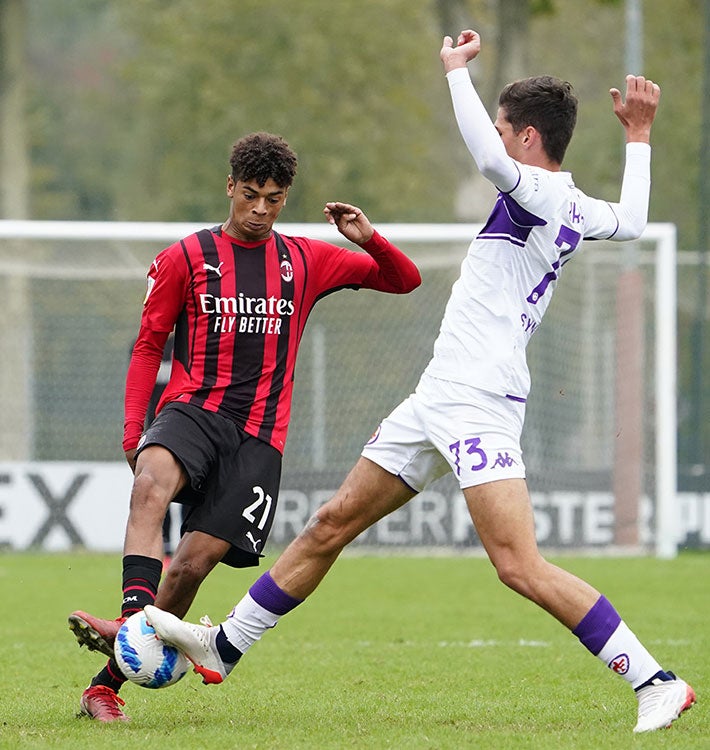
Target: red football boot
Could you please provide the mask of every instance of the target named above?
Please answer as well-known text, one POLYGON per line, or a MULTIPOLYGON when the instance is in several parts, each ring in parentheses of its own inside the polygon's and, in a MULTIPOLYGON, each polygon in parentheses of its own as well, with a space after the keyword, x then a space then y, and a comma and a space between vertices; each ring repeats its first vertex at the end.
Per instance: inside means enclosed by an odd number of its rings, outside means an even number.
POLYGON ((109 657, 114 657, 114 642, 118 631, 126 618, 122 617, 111 620, 99 618, 82 611, 75 611, 68 618, 69 627, 73 632, 80 646, 84 645, 90 650, 99 651, 109 657))

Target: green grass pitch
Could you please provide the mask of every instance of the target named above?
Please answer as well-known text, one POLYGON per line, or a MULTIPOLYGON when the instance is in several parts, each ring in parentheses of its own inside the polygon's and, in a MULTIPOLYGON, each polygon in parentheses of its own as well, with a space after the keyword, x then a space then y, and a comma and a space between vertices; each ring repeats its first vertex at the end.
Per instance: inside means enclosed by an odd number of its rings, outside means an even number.
MULTIPOLYGON (((669 730, 635 737, 636 700, 627 684, 592 657, 560 624, 500 584, 487 560, 477 557, 343 557, 310 601, 290 615, 251 650, 224 685, 206 686, 191 672, 177 685, 157 692, 127 684, 122 692, 132 722, 107 725, 76 717, 80 693, 105 660, 99 654, 79 650, 66 624, 66 614, 78 607, 108 616, 117 611, 121 563, 118 555, 0 554, 0 588, 3 604, 0 646, 0 748, 255 748, 265 749, 394 748, 403 750, 461 748, 553 750, 609 750, 634 748, 710 749, 710 718, 704 701, 710 676, 710 554, 683 554, 672 562, 646 558, 555 558, 557 563, 587 579, 607 596, 663 665, 678 672, 695 687, 699 703, 669 730)), ((189 617, 194 620, 206 612, 218 623, 258 574, 254 569, 237 572, 220 565, 203 587, 189 617)))

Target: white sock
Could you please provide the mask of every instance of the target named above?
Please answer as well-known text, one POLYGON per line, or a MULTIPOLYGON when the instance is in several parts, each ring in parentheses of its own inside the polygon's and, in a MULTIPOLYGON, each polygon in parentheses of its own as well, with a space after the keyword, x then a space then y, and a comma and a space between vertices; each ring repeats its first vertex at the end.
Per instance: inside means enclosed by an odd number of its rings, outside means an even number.
POLYGON ((243 654, 259 639, 266 630, 273 628, 278 622, 281 617, 267 610, 255 602, 250 594, 246 594, 228 616, 227 620, 221 623, 223 631, 229 642, 243 654))
POLYGON ((634 634, 622 620, 597 655, 607 666, 625 679, 635 688, 647 681, 662 669, 658 663, 651 655, 634 634))

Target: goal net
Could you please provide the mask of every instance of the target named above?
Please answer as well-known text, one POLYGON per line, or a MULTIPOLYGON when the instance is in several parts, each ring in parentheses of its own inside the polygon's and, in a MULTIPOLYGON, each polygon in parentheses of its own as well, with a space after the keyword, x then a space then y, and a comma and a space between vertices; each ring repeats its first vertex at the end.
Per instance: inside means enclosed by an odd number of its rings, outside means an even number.
MULTIPOLYGON (((523 447, 540 546, 562 550, 634 550, 672 557, 677 548, 675 372, 675 227, 655 223, 634 244, 589 243, 565 269, 545 319, 527 349, 533 384, 528 403, 523 447)), ((0 395, 4 425, 0 440, 0 462, 123 461, 121 450, 123 385, 131 347, 138 325, 147 269, 158 250, 200 227, 185 224, 0 221, 0 278, 5 322, 0 331, 0 395)), ((290 541, 311 514, 337 488, 381 419, 413 390, 430 357, 448 294, 477 225, 379 225, 380 231, 416 261, 424 277, 421 287, 407 296, 382 295, 368 290, 338 292, 319 302, 310 318, 299 356, 279 506, 271 540, 277 546, 290 541)), ((461 551, 480 547, 455 481, 445 476, 402 509, 363 534, 354 544, 391 550, 433 547, 461 551)), ((330 225, 280 225, 281 233, 325 238, 343 245, 344 241, 330 225)))

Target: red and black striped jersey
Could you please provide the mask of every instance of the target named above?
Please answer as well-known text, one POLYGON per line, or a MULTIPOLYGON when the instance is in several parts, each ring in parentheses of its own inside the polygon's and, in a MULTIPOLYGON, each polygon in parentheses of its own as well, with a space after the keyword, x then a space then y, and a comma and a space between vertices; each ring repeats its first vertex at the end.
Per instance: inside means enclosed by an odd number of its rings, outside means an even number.
POLYGON ((325 241, 284 236, 274 232, 264 241, 249 243, 239 242, 216 227, 192 234, 159 253, 150 268, 139 336, 134 348, 126 386, 125 451, 136 446, 142 429, 147 403, 154 384, 153 358, 171 331, 175 331, 174 355, 170 379, 158 406, 158 412, 168 402, 189 403, 232 419, 240 428, 283 452, 288 427, 296 356, 309 313, 319 298, 342 288, 366 288, 395 293, 408 293, 421 282, 417 268, 404 254, 377 233, 363 248, 365 253, 341 248, 325 241))

